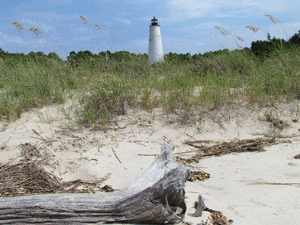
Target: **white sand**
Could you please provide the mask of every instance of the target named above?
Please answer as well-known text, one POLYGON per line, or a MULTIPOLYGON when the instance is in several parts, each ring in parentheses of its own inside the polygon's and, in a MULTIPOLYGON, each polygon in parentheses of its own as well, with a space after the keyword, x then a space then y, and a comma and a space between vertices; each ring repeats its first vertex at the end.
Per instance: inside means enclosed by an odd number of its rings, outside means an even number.
MULTIPOLYGON (((299 224, 297 217, 300 213, 300 185, 253 184, 257 182, 282 183, 300 183, 300 159, 293 158, 296 154, 300 154, 300 122, 296 123, 291 121, 297 116, 288 106, 281 106, 282 110, 278 109, 277 113, 280 118, 288 122, 290 126, 282 131, 271 128, 270 123, 262 120, 264 112, 242 110, 233 112, 226 111, 207 114, 201 122, 190 125, 181 125, 162 115, 161 110, 156 109, 151 113, 129 110, 128 115, 119 117, 118 123, 120 128, 105 131, 95 130, 77 126, 74 119, 69 120, 65 118, 61 112, 63 106, 68 114, 71 103, 64 105, 56 105, 34 110, 23 114, 20 119, 7 125, 3 122, 0 123, 0 163, 18 160, 21 148, 19 144, 28 142, 43 147, 51 158, 45 168, 65 180, 72 180, 76 179, 89 180, 99 179, 110 174, 110 178, 105 183, 116 189, 121 189, 131 182, 146 170, 156 156, 142 156, 138 154, 159 154, 161 145, 165 143, 176 147, 175 152, 182 152, 193 149, 183 143, 187 140, 210 140, 223 141, 235 139, 255 138, 270 135, 279 135, 289 137, 284 139, 292 142, 266 147, 267 152, 240 153, 202 159, 197 166, 211 174, 211 178, 204 181, 187 182, 186 189, 188 213, 193 213, 192 206, 198 194, 204 194, 206 198, 206 203, 209 208, 221 211, 236 224, 299 224), (48 143, 43 140, 34 131, 38 132, 48 143), (113 149, 117 156, 113 154, 113 149)), ((204 213, 202 218, 193 218, 186 215, 186 220, 195 224, 207 218, 209 214, 204 213)))

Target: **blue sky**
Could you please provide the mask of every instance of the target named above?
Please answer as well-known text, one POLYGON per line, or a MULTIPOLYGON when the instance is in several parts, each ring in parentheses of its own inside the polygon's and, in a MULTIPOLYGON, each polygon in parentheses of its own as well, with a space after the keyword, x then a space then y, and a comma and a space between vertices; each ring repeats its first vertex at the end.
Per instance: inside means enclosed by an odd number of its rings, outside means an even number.
POLYGON ((300 30, 300 7, 299 0, 219 0, 215 1, 209 0, 204 1, 196 0, 39 0, 11 0, 1 1, 0 10, 1 23, 0 30, 0 48, 9 52, 27 53, 31 51, 41 51, 45 53, 54 52, 58 53, 60 57, 65 58, 72 51, 88 50, 94 53, 108 49, 113 52, 123 50, 138 53, 144 53, 148 51, 148 37, 150 20, 154 15, 158 18, 160 23, 163 42, 164 53, 172 52, 193 54, 227 48, 232 49, 238 48, 237 44, 244 47, 249 46, 253 40, 265 40, 268 32, 273 36, 286 39, 300 30), (219 26, 229 31, 230 35, 224 36, 214 26, 219 26), (24 30, 18 32, 12 22, 17 22, 24 26, 24 30), (244 27, 248 25, 259 27, 261 29, 255 33, 244 27), (27 30, 32 27, 39 28, 41 32, 38 36, 27 30), (280 22, 274 23, 264 14, 269 14, 277 18, 280 22), (240 42, 233 35, 241 36, 246 41, 240 42), (89 21, 85 24, 79 15, 83 15, 89 21), (103 28, 99 30, 94 24, 98 24, 103 28))

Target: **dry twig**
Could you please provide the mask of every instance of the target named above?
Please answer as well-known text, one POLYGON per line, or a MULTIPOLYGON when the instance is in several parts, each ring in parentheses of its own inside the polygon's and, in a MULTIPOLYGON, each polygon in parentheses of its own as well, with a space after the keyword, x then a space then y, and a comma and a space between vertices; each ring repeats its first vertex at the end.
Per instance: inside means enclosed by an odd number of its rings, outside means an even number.
POLYGON ((22 149, 21 154, 21 160, 16 164, 12 164, 12 162, 2 165, 0 165, 0 197, 20 196, 21 195, 38 194, 64 192, 78 192, 94 192, 94 189, 97 188, 101 191, 112 191, 113 189, 107 187, 103 189, 99 188, 100 184, 104 181, 110 177, 108 175, 97 181, 92 182, 79 180, 68 182, 63 182, 57 177, 53 174, 46 171, 42 166, 45 162, 49 156, 32 144, 27 143, 21 145, 22 149))
POLYGON ((275 182, 253 182, 248 184, 253 185, 261 185, 259 184, 264 185, 291 185, 300 186, 300 183, 289 183, 275 182))
MULTIPOLYGON (((188 158, 185 158, 177 156, 176 159, 177 161, 182 163, 186 165, 186 164, 193 163, 198 163, 201 158, 211 156, 218 156, 235 152, 245 152, 262 151, 264 146, 274 144, 276 143, 274 138, 266 139, 259 138, 255 139, 235 140, 227 142, 221 142, 210 146, 202 145, 207 142, 205 141, 186 141, 185 144, 192 146, 196 148, 196 154, 188 158)), ((191 152, 186 152, 189 153, 191 152)))
POLYGON ((117 155, 114 149, 112 147, 112 150, 115 156, 120 163, 121 164, 122 163, 118 156, 117 155))
POLYGON ((45 143, 49 144, 49 142, 35 130, 33 128, 32 131, 42 139, 45 143))

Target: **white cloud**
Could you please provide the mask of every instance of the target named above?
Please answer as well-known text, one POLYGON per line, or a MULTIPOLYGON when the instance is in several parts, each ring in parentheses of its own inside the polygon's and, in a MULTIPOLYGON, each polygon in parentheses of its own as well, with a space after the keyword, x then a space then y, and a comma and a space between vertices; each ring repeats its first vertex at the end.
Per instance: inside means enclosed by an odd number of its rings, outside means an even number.
POLYGON ((171 21, 182 21, 186 19, 195 18, 201 17, 207 14, 207 13, 215 8, 215 3, 211 2, 203 2, 195 0, 169 0, 169 2, 168 2, 171 12, 171 17, 168 19, 171 21))
POLYGON ((27 18, 25 18, 21 20, 22 24, 24 24, 24 25, 28 30, 31 27, 35 27, 39 29, 43 32, 47 33, 55 31, 57 29, 54 26, 46 24, 46 23, 27 18))
POLYGON ((279 0, 267 1, 257 0, 254 0, 250 1, 244 1, 243 4, 248 7, 251 7, 262 10, 263 11, 269 12, 273 12, 288 11, 288 10, 293 8, 293 1, 279 0))
POLYGON ((281 0, 274 1, 266 0, 235 0, 231 1, 225 0, 220 0, 216 1, 212 0, 203 1, 195 0, 168 0, 168 4, 170 11, 170 17, 166 20, 171 22, 182 21, 194 18, 198 18, 206 16, 215 17, 235 17, 235 15, 242 15, 246 16, 251 15, 256 12, 273 13, 287 12, 291 10, 299 9, 299 3, 295 0, 291 1, 281 0))
POLYGON ((23 16, 28 18, 32 18, 38 20, 49 21, 52 23, 56 21, 63 21, 78 20, 78 14, 66 14, 51 12, 25 12, 27 13, 22 13, 23 16))
POLYGON ((53 5, 61 5, 68 4, 73 2, 73 0, 48 0, 49 3, 53 5))
POLYGON ((114 17, 114 21, 115 20, 122 23, 126 25, 131 25, 132 23, 129 19, 125 19, 117 17, 114 17))
POLYGON ((4 33, 0 32, 0 41, 2 42, 1 46, 2 45, 12 44, 25 45, 29 43, 26 41, 21 37, 15 36, 11 36, 4 33))

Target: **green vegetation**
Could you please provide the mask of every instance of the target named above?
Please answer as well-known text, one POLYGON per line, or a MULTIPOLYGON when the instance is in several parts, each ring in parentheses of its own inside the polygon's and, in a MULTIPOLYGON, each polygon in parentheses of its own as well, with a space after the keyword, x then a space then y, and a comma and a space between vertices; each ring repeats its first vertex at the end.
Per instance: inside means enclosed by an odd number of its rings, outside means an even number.
POLYGON ((106 124, 118 115, 126 114, 127 107, 141 108, 148 111, 161 106, 166 113, 174 113, 178 115, 182 122, 189 122, 200 110, 216 110, 222 106, 234 104, 241 101, 251 104, 268 105, 296 99, 300 99, 300 33, 291 37, 288 41, 274 38, 264 41, 253 42, 251 47, 233 51, 223 50, 194 55, 170 53, 165 56, 165 62, 148 67, 146 54, 135 54, 124 51, 112 53, 108 51, 93 55, 90 51, 71 52, 65 62, 54 53, 45 54, 40 52, 26 54, 9 53, 0 49, 0 119, 10 121, 19 117, 23 112, 32 108, 54 103, 62 103, 74 93, 80 104, 77 110, 78 122, 85 124, 106 124))
POLYGON ((294 48, 300 45, 300 30, 299 33, 298 33, 294 35, 287 41, 283 39, 275 38, 276 37, 271 38, 270 34, 268 34, 267 41, 258 41, 252 42, 251 46, 251 50, 254 54, 255 55, 261 57, 267 57, 274 53, 274 51, 281 50, 285 50, 289 49, 294 48))

